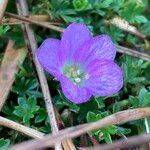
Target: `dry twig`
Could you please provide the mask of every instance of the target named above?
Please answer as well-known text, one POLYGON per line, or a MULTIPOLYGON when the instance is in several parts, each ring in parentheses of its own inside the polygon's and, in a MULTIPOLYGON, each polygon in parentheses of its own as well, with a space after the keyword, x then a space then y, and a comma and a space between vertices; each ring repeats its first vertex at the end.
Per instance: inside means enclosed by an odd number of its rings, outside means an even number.
MULTIPOLYGON (((35 21, 41 22, 45 22, 54 24, 58 25, 61 21, 62 20, 51 20, 49 16, 47 15, 29 15, 31 16, 27 16, 25 17, 35 21)), ((24 22, 15 18, 3 18, 1 22, 0 20, 0 25, 13 24, 20 24, 24 22)))
POLYGON ((5 102, 10 91, 12 85, 15 79, 15 76, 19 69, 18 66, 22 64, 26 56, 27 52, 28 51, 24 48, 18 49, 13 48, 13 42, 11 41, 9 41, 5 52, 4 55, 4 59, 3 57, 2 63, 0 67, 0 112, 5 102))
MULTIPOLYGON (((66 139, 68 140, 64 140, 62 143, 62 147, 63 145, 64 150, 76 150, 76 148, 72 141, 72 139, 66 139)), ((61 120, 61 117, 56 107, 54 107, 57 121, 58 123, 59 129, 61 129, 61 130, 65 128, 64 122, 61 120)))
POLYGON ((126 122, 135 120, 147 117, 148 116, 150 116, 150 107, 144 107, 146 108, 141 108, 129 110, 122 111, 111 115, 100 120, 96 122, 84 124, 69 128, 62 130, 57 134, 55 135, 49 135, 40 140, 33 140, 16 145, 11 148, 11 150, 18 150, 22 149, 23 150, 30 149, 35 150, 43 148, 45 148, 56 143, 69 138, 73 138, 85 133, 89 131, 97 129, 111 125, 116 124, 121 124, 126 122))
POLYGON ((127 48, 122 46, 116 45, 117 51, 121 53, 129 55, 135 57, 148 61, 150 61, 150 55, 145 53, 141 52, 131 49, 127 48))
MULTIPOLYGON (((23 29, 26 40, 26 41, 28 45, 31 50, 33 57, 33 58, 37 72, 40 82, 41 87, 45 102, 46 106, 46 107, 50 121, 50 125, 52 129, 52 133, 54 134, 58 133, 58 126, 56 120, 53 106, 52 101, 50 94, 50 93, 47 82, 44 72, 41 66, 38 61, 37 57, 36 57, 35 53, 37 49, 37 45, 33 30, 32 29, 28 24, 24 24, 22 27, 23 29)), ((26 0, 17 0, 17 5, 19 14, 22 15, 28 15, 28 8, 26 0)), ((55 148, 59 150, 60 148, 61 150, 61 144, 57 142, 55 148)))
POLYGON ((136 27, 135 27, 131 25, 125 20, 119 17, 116 17, 110 20, 106 20, 105 23, 108 24, 112 24, 117 27, 125 31, 137 36, 141 38, 145 38, 145 35, 139 32, 136 27))
POLYGON ((22 14, 22 16, 13 14, 11 13, 6 12, 5 15, 11 17, 15 18, 19 20, 20 20, 33 24, 43 27, 54 30, 59 32, 63 32, 63 28, 52 25, 45 23, 39 22, 31 19, 23 16, 22 14))
MULTIPOLYGON (((117 49, 118 52, 126 54, 131 56, 140 58, 147 61, 150 61, 150 55, 145 53, 141 52, 131 49, 121 46, 116 45, 117 49)), ((49 25, 47 26, 46 24, 42 24, 41 22, 34 21, 28 18, 24 17, 23 17, 9 13, 6 13, 6 15, 12 17, 16 18, 20 20, 22 20, 26 22, 40 26, 41 26, 54 30, 59 32, 63 32, 64 29, 60 27, 53 25, 49 25)))
POLYGON ((0 0, 0 22, 2 19, 4 14, 8 1, 9 0, 0 0))
POLYGON ((125 148, 129 148, 135 146, 140 146, 144 144, 149 142, 150 140, 150 134, 145 134, 141 135, 129 137, 128 139, 122 139, 117 141, 113 143, 107 144, 103 144, 99 145, 89 148, 84 148, 87 150, 113 150, 125 148))
POLYGON ((36 130, 25 126, 10 120, 5 118, 1 116, 0 117, 0 125, 3 126, 10 128, 25 134, 26 135, 36 139, 42 139, 44 135, 44 133, 42 133, 36 130))

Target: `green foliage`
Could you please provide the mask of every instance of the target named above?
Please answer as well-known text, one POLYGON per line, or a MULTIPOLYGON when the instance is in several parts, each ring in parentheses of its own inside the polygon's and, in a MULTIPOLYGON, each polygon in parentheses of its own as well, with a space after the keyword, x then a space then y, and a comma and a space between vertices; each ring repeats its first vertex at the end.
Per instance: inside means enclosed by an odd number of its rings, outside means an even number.
POLYGON ((36 101, 35 97, 29 97, 28 99, 20 98, 18 98, 18 106, 15 106, 15 109, 13 113, 18 116, 18 117, 23 118, 23 123, 28 124, 29 124, 30 119, 34 118, 35 112, 36 114, 39 109, 39 106, 37 106, 37 99, 36 101))
POLYGON ((89 9, 91 6, 88 0, 73 0, 73 3, 75 10, 80 11, 89 9))
POLYGON ((9 30, 10 31, 6 33, 8 34, 5 34, 6 37, 14 41, 16 47, 21 47, 25 45, 24 36, 23 35, 20 27, 14 27, 13 29, 9 30))
MULTIPOLYGON (((87 25, 94 36, 103 33, 109 34, 114 42, 127 47, 131 47, 138 50, 138 47, 141 51, 145 47, 149 48, 150 26, 150 18, 148 13, 148 9, 150 6, 149 0, 71 0, 28 0, 31 14, 45 14, 49 15, 53 22, 62 27, 66 27, 70 22, 81 22, 87 25), (109 20, 117 16, 129 21, 128 22, 135 27, 142 33, 147 36, 145 40, 143 40, 112 25, 106 24, 106 20, 109 20)), ((54 105, 56 106, 64 122, 66 127, 78 125, 84 123, 101 120, 107 116, 122 110, 127 109, 137 108, 150 106, 150 63, 142 60, 125 55, 119 54, 118 53, 116 62, 121 66, 124 74, 124 86, 120 92, 110 97, 92 97, 90 101, 83 104, 77 105, 67 100, 61 91, 60 84, 56 81, 48 73, 47 77, 49 86, 53 100, 54 105)), ((40 86, 34 67, 31 63, 32 59, 30 53, 22 66, 20 66, 20 70, 18 74, 16 74, 16 78, 7 101, 1 113, 5 117, 15 121, 26 125, 45 133, 50 133, 51 129, 49 124, 49 120, 40 86)), ((126 136, 138 134, 145 132, 145 124, 150 124, 150 119, 146 118, 144 121, 140 120, 117 126, 113 125, 93 131, 87 134, 92 135, 100 142, 104 142, 108 143, 118 139, 120 137, 126 138, 126 136)), ((0 26, 0 38, 3 42, 0 43, 0 48, 4 50, 8 39, 12 39, 17 47, 21 47, 25 45, 25 43, 21 28, 18 26, 0 26)), ((14 144, 25 140, 27 137, 15 131, 8 131, 2 127, 0 129, 1 136, 0 143, 0 149, 6 149, 10 144, 14 144), (7 140, 8 136, 10 140, 7 140)), ((48 37, 60 38, 60 34, 44 28, 33 26, 38 44, 40 45, 43 40, 48 37)), ((8 7, 8 11, 16 13, 15 5, 15 1, 10 1, 8 7)), ((76 142, 78 146, 81 141, 80 139, 76 142)), ((1 57, 4 53, 0 53, 1 57)))
POLYGON ((146 35, 149 36, 150 36, 150 20, 148 21, 144 24, 141 26, 140 27, 141 32, 146 35))
MULTIPOLYGON (((130 130, 124 128, 118 127, 114 125, 110 125, 112 126, 108 126, 94 131, 91 133, 99 139, 100 140, 98 141, 105 140, 106 143, 111 143, 112 141, 112 136, 114 135, 125 136, 125 134, 129 134, 130 132, 130 130)), ((109 113, 107 112, 99 112, 95 113, 90 111, 87 114, 87 122, 92 122, 100 120, 105 117, 109 115, 109 113)))
POLYGON ((10 144, 10 140, 1 138, 0 141, 0 150, 7 150, 10 144))
POLYGON ((25 69, 27 68, 21 67, 21 69, 19 73, 16 77, 15 83, 12 89, 12 91, 22 97, 25 97, 34 95, 36 97, 42 97, 41 93, 38 91, 39 87, 39 84, 37 80, 34 76, 31 76, 31 78, 28 78, 28 71, 25 69))
POLYGON ((136 84, 140 82, 142 82, 147 81, 146 77, 143 74, 143 73, 147 67, 149 63, 145 62, 142 60, 136 59, 138 58, 133 58, 128 56, 127 58, 127 56, 125 57, 124 58, 122 66, 124 73, 124 77, 125 83, 136 84))
POLYGON ((140 23, 144 23, 148 20, 144 17, 146 16, 140 15, 143 11, 145 7, 144 3, 141 1, 131 0, 133 1, 128 1, 124 3, 123 8, 120 12, 120 15, 125 19, 131 23, 136 23, 134 22, 140 23))
POLYGON ((133 97, 130 97, 131 106, 132 104, 134 108, 141 107, 143 107, 150 106, 150 90, 149 92, 146 88, 142 88, 139 93, 137 98, 132 96, 133 97))
POLYGON ((102 33, 106 33, 106 34, 110 35, 114 42, 118 42, 121 41, 124 36, 123 31, 114 26, 110 25, 109 27, 102 26, 100 29, 102 33))
POLYGON ((4 28, 4 26, 0 26, 0 37, 4 36, 10 28, 9 26, 5 26, 4 28))

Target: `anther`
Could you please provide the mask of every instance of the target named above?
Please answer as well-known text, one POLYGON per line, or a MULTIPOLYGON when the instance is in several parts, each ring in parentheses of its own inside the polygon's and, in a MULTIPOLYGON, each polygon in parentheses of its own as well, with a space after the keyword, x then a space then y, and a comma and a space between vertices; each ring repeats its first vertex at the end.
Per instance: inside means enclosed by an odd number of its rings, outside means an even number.
POLYGON ((74 79, 76 83, 82 82, 81 81, 81 79, 80 78, 76 78, 74 79))

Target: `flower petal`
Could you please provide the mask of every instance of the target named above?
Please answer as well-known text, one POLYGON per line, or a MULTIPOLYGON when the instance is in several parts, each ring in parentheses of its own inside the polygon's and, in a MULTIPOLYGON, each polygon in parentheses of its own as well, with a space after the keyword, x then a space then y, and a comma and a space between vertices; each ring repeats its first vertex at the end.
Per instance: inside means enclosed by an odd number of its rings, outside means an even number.
POLYGON ((57 63, 58 63, 57 58, 58 49, 60 45, 60 41, 56 39, 53 39, 49 38, 48 40, 47 38, 37 50, 36 54, 38 59, 40 63, 46 71, 53 75, 53 76, 58 77, 60 73, 57 63))
POLYGON ((86 62, 86 63, 96 58, 99 59, 107 59, 114 60, 116 54, 116 50, 115 46, 112 41, 110 37, 107 35, 99 35, 101 36, 97 36, 90 39, 85 42, 76 52, 74 56, 74 58, 76 62, 80 62, 81 63, 86 62))
POLYGON ((68 78, 64 77, 63 78, 61 81, 61 87, 63 92, 67 99, 68 99, 74 103, 78 104, 83 103, 88 101, 92 95, 90 91, 88 89, 75 85, 72 81, 71 82, 68 78))
POLYGON ((88 65, 86 69, 87 69, 87 73, 88 73, 90 78, 89 78, 85 84, 86 87, 93 92, 93 95, 98 96, 110 96, 117 92, 122 88, 123 84, 123 79, 122 72, 119 66, 112 61, 110 60, 104 60, 98 61, 100 60, 95 60, 88 65))
POLYGON ((65 62, 66 60, 71 61, 72 59, 72 57, 75 51, 87 40, 91 38, 91 35, 87 27, 86 26, 86 25, 79 23, 73 23, 71 24, 66 28, 64 32, 61 40, 61 44, 59 54, 60 62, 65 62))

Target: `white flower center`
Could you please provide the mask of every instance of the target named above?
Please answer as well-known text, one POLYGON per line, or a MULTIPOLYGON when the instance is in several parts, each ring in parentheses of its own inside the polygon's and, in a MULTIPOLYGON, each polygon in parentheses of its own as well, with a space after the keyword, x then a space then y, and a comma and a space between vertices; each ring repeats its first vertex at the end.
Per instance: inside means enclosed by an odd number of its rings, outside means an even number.
POLYGON ((79 85, 80 84, 85 80, 89 79, 89 75, 86 73, 85 72, 85 71, 78 66, 74 65, 66 65, 63 70, 64 75, 68 77, 72 82, 73 80, 73 83, 77 85, 78 84, 79 85))

